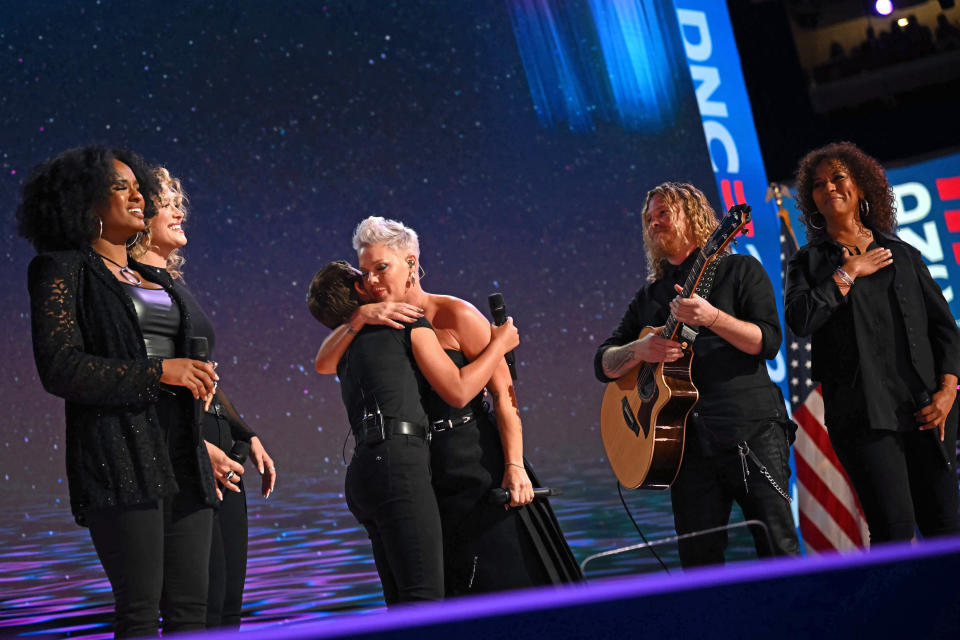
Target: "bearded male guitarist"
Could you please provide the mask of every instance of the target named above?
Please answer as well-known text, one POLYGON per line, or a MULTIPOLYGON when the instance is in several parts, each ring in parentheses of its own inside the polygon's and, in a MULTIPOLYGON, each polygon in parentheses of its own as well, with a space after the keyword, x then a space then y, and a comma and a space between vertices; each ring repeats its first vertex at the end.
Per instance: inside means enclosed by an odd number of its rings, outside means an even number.
MULTIPOLYGON (((789 443, 793 435, 779 388, 770 380, 764 360, 775 358, 782 338, 772 285, 759 261, 748 255, 728 254, 717 260, 713 288, 706 298, 677 296, 702 247, 718 222, 702 191, 687 183, 663 183, 648 192, 642 215, 644 243, 650 272, 649 281, 637 293, 612 336, 599 347, 595 359, 595 375, 604 383, 617 379, 642 362, 674 362, 684 354, 680 343, 649 333, 638 339, 643 327, 663 325, 671 313, 680 322, 699 332, 693 343, 692 380, 700 395, 688 418, 683 462, 670 490, 676 531, 679 535, 727 525, 734 500, 740 505, 745 518, 765 522, 770 537, 759 527, 750 527, 759 557, 797 554, 799 545, 787 494, 789 443)), ((723 563, 727 540, 726 530, 679 541, 680 563, 685 567, 723 563)))

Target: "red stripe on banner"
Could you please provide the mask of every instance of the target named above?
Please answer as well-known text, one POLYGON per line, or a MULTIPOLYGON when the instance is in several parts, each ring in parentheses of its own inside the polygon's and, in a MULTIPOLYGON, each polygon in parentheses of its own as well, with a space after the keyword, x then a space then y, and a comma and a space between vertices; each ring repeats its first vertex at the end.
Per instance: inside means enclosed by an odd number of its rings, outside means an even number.
POLYGON ((802 512, 799 515, 799 522, 805 545, 812 548, 818 552, 830 551, 835 550, 833 545, 813 522, 802 512))
POLYGON ((936 179, 936 185, 941 200, 945 200, 960 199, 960 176, 955 176, 936 179))
POLYGON ((960 243, 954 242, 952 246, 955 260, 956 264, 960 264, 960 243))
POLYGON ((735 205, 731 189, 730 179, 721 179, 721 188, 722 196, 724 201, 725 209, 728 210, 735 205))
POLYGON ((859 525, 851 510, 857 510, 857 505, 847 505, 840 501, 831 489, 806 461, 800 455, 796 455, 795 460, 798 480, 815 500, 819 502, 832 519, 843 531, 851 541, 858 546, 864 546, 859 525))
POLYGON ((944 213, 944 217, 948 231, 954 233, 960 231, 960 210, 946 210, 944 213))
POLYGON ((837 457, 830 443, 828 434, 825 427, 814 418, 806 408, 801 406, 801 419, 806 421, 805 425, 798 419, 795 411, 794 418, 810 436, 813 441, 821 452, 833 465, 842 476, 849 486, 856 502, 856 509, 861 518, 863 518, 863 512, 857 496, 847 473, 837 457))
POLYGON ((746 199, 742 180, 735 180, 733 183, 735 198, 736 196, 736 204, 746 204, 746 199))

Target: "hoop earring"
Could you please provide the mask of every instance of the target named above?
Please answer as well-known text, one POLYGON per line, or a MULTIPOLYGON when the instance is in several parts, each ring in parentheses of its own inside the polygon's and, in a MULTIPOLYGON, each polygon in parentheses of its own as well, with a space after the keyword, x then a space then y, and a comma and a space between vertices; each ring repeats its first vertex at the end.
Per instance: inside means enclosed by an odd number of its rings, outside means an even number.
POLYGON ((812 228, 819 231, 824 229, 826 224, 819 226, 815 225, 813 221, 813 215, 822 215, 817 211, 807 217, 806 223, 812 228))
POLYGON ((98 234, 97 239, 98 240, 102 239, 103 225, 102 218, 97 218, 99 225, 99 230, 98 234))
POLYGON ((870 209, 869 202, 865 199, 860 199, 859 204, 859 210, 861 218, 862 219, 869 217, 870 209))
POLYGON ((422 265, 418 265, 418 278, 421 282, 423 280, 426 274, 426 273, 422 265))

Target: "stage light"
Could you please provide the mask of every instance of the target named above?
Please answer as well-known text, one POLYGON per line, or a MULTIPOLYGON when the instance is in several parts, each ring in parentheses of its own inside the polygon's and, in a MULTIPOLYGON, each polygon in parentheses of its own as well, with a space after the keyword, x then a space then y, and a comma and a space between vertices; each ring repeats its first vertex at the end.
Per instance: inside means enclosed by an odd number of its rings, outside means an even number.
POLYGON ((907 18, 899 18, 897 21, 897 25, 901 28, 906 28, 909 23, 907 18))
POLYGON ((885 16, 890 14, 893 10, 893 5, 891 0, 877 0, 875 3, 875 9, 878 14, 885 16))

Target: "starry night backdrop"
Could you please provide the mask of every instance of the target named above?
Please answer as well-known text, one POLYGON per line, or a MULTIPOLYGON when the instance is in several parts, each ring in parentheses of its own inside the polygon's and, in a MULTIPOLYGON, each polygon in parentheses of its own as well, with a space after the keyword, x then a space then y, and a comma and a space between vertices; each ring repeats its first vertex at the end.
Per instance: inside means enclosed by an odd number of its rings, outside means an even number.
MULTIPOLYGON (((278 463, 277 495, 266 502, 251 494, 251 591, 283 554, 289 527, 309 532, 304 541, 340 536, 355 525, 342 505, 342 448, 348 430, 336 379, 313 373, 312 359, 327 330, 310 317, 304 301, 310 277, 328 260, 356 260, 349 243, 354 224, 372 213, 400 219, 420 233, 425 290, 461 296, 486 312, 486 295, 501 290, 520 329, 518 396, 522 407, 527 455, 547 481, 569 488, 602 482, 617 528, 622 518, 600 440, 598 414, 603 387, 593 377, 592 358, 646 275, 638 216, 646 190, 665 179, 692 181, 720 205, 670 0, 558 3, 530 0, 499 2, 232 2, 172 4, 106 1, 74 3, 46 0, 4 3, 0 30, 0 199, 4 204, 0 405, 4 406, 0 466, 5 542, 34 544, 33 535, 74 536, 100 604, 110 600, 86 533, 73 525, 66 502, 62 400, 45 394, 37 378, 31 352, 25 270, 34 250, 15 233, 14 214, 22 182, 33 165, 66 148, 96 142, 132 148, 182 179, 190 200, 185 276, 216 325, 220 381, 278 463), (670 112, 641 123, 626 104, 609 56, 630 15, 598 14, 603 7, 638 6, 659 29, 657 83, 670 112), (545 32, 563 47, 543 43, 545 32)), ((64 578, 65 572, 43 575, 7 564, 4 579, 31 577, 34 596, 64 578)), ((558 499, 555 505, 576 549, 591 525, 572 518, 558 499)), ((367 575, 365 592, 378 592, 362 534, 351 529, 367 575)), ((595 546, 614 546, 601 536, 595 546)))

